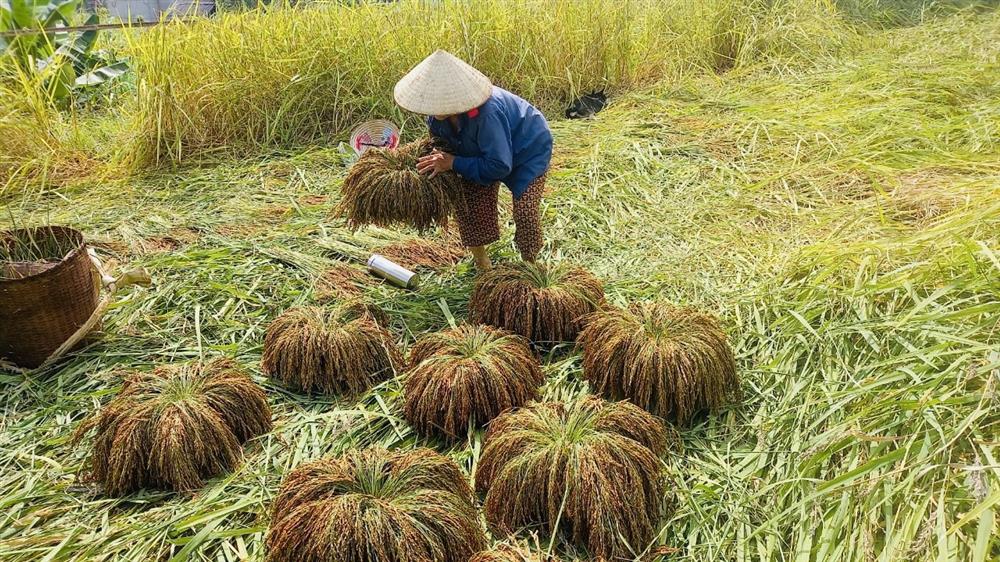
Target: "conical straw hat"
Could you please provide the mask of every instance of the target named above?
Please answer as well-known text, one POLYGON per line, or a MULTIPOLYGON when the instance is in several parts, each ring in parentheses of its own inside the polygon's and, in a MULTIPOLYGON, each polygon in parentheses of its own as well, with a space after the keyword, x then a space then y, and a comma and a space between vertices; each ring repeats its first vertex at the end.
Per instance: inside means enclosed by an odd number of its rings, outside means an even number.
POLYGON ((492 94, 492 82, 479 71, 455 56, 443 50, 437 50, 415 67, 398 82, 394 89, 394 98, 398 105, 407 110, 424 115, 451 115, 466 112, 483 104, 492 94))

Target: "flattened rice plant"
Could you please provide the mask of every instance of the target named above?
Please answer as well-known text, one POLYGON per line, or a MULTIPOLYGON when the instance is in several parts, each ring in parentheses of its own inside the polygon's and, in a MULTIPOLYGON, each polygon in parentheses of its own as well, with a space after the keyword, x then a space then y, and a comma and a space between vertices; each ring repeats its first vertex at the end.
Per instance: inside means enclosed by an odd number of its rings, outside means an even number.
POLYGON ((405 451, 391 451, 375 448, 350 452, 341 457, 323 459, 297 467, 283 482, 274 505, 272 522, 267 538, 268 562, 465 562, 475 552, 485 547, 485 534, 480 525, 471 489, 460 469, 452 460, 429 449, 421 448, 405 451))
POLYGON ((539 263, 516 262, 499 266, 482 274, 477 280, 470 298, 469 309, 472 321, 500 327, 525 337, 534 342, 554 343, 574 340, 583 324, 584 317, 593 312, 603 303, 604 293, 601 281, 584 269, 561 263, 548 265, 539 263))
POLYGON ((607 558, 633 558, 644 550, 653 539, 663 503, 664 485, 658 456, 667 449, 669 430, 655 417, 627 402, 608 403, 593 396, 569 403, 557 402, 538 403, 500 416, 489 427, 476 476, 476 489, 485 495, 484 510, 492 531, 501 536, 538 524, 551 534, 561 533, 575 544, 586 547, 592 555, 607 558))
POLYGON ((325 394, 357 394, 390 377, 402 363, 402 358, 390 333, 382 327, 376 313, 361 305, 347 302, 329 308, 315 307, 294 308, 283 313, 270 324, 266 332, 262 360, 262 371, 286 385, 308 393, 317 392, 325 394))
POLYGON ((201 487, 205 479, 230 471, 242 457, 241 443, 271 430, 271 413, 264 391, 231 359, 217 359, 204 365, 190 364, 161 366, 147 373, 136 373, 128 378, 118 395, 92 419, 82 425, 78 435, 96 426, 96 436, 92 449, 93 477, 104 486, 105 494, 118 497, 144 488, 178 491, 190 491, 201 487))
POLYGON ((725 334, 714 317, 691 308, 655 303, 635 304, 627 309, 611 309, 598 312, 591 316, 579 339, 583 347, 584 375, 596 392, 611 399, 626 399, 658 416, 684 423, 700 410, 716 410, 738 394, 739 386, 733 354, 725 334))
POLYGON ((452 171, 431 177, 417 172, 416 165, 418 158, 430 153, 434 146, 430 139, 423 139, 392 149, 373 148, 368 150, 350 169, 342 185, 342 199, 337 212, 346 215, 349 224, 353 229, 365 225, 389 226, 405 224, 422 231, 427 230, 436 225, 443 226, 447 225, 455 197, 461 186, 462 179, 452 171))
POLYGON ((410 364, 404 384, 404 416, 422 435, 435 434, 450 439, 458 439, 469 427, 485 424, 503 412, 538 398, 538 389, 544 380, 540 366, 526 339, 494 327, 466 325, 425 336, 417 341, 411 353, 410 364))
POLYGON ((526 548, 518 547, 507 544, 498 544, 490 549, 475 554, 468 562, 539 562, 554 561, 554 558, 545 558, 532 552, 526 548))

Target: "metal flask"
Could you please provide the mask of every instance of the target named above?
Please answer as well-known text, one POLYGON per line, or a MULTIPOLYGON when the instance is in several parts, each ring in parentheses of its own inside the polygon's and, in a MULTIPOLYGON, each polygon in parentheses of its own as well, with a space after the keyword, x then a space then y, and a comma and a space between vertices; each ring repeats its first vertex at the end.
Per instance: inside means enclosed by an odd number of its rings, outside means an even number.
POLYGON ((367 260, 367 265, 369 269, 373 274, 386 280, 392 284, 402 288, 414 290, 418 287, 420 280, 419 275, 399 265, 379 254, 374 254, 367 260))

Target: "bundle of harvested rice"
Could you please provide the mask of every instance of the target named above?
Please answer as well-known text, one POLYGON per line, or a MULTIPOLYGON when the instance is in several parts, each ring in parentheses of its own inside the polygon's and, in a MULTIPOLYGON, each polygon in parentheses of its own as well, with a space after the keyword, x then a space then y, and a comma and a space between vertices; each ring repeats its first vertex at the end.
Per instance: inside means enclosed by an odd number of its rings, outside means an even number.
POLYGON ((668 432, 657 418, 627 402, 608 403, 592 396, 570 403, 539 403, 499 416, 489 427, 476 476, 477 491, 485 494, 484 508, 487 520, 495 534, 506 535, 528 526, 542 524, 549 534, 560 533, 575 544, 586 547, 593 556, 611 559, 633 558, 647 547, 653 539, 661 511, 664 491, 659 455, 666 449, 668 432))
POLYGON ((456 439, 464 435, 468 428, 485 424, 504 411, 538 398, 538 389, 544 378, 538 361, 524 338, 493 327, 465 325, 421 337, 413 347, 408 371, 404 383, 404 416, 421 434, 456 439))
POLYGON ((497 267, 480 275, 474 286, 469 305, 470 316, 473 322, 488 324, 506 329, 523 336, 537 343, 554 343, 574 340, 582 326, 584 317, 598 308, 604 301, 603 286, 599 280, 586 270, 561 263, 549 265, 518 262, 497 267))
POLYGON ((739 386, 733 354, 726 337, 715 318, 691 308, 676 307, 662 303, 635 304, 628 309, 614 309, 598 312, 591 316, 579 339, 583 347, 584 375, 596 392, 613 399, 626 399, 656 415, 686 423, 697 411, 717 409, 738 394, 739 386))
POLYGON ((128 378, 119 394, 93 418, 81 426, 80 434, 96 426, 96 437, 91 454, 94 477, 109 495, 118 496, 146 488, 189 492, 202 486, 203 480, 231 470, 242 457, 241 443, 271 430, 271 412, 264 392, 233 360, 217 359, 204 365, 192 364, 161 366, 148 373, 136 373, 128 378))
POLYGON ((390 333, 381 326, 376 310, 349 301, 330 307, 304 307, 291 309, 283 313, 270 324, 266 332, 262 360, 262 371, 287 385, 308 393, 317 392, 325 394, 357 394, 390 377, 402 363, 402 358, 390 333))
POLYGON ((290 473, 279 489, 267 542, 269 562, 466 562, 472 554, 485 547, 485 534, 480 525, 471 490, 459 467, 450 459, 429 449, 421 448, 405 451, 390 451, 377 448, 350 452, 341 457, 324 459, 301 466, 290 473))
POLYGON ((337 212, 346 214, 350 227, 355 228, 365 225, 391 226, 400 223, 408 225, 422 231, 437 225, 443 226, 447 224, 455 199, 461 191, 461 178, 453 172, 440 173, 434 177, 418 173, 416 167, 418 158, 430 153, 434 146, 433 140, 425 139, 392 149, 373 148, 365 152, 350 169, 342 187, 342 199, 337 212))

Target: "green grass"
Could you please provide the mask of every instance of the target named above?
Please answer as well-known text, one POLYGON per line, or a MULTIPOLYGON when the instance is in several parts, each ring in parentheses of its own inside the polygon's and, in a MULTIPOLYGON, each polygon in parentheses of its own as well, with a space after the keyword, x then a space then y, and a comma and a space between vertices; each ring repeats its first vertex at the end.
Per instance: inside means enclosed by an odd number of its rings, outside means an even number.
MULTIPOLYGON (((991 10, 868 35, 857 53, 803 67, 745 65, 722 75, 694 74, 623 95, 594 121, 555 122, 556 158, 544 207, 545 258, 581 263, 604 279, 611 302, 657 298, 706 308, 722 317, 733 343, 743 381, 744 402, 681 431, 685 455, 668 467, 678 509, 661 527, 659 542, 680 551, 666 560, 996 560, 1000 555, 996 512, 1000 497, 1000 82, 1000 15, 991 10)), ((196 160, 186 167, 136 177, 31 191, 8 206, 17 223, 69 223, 108 243, 102 253, 123 265, 148 267, 155 285, 123 293, 105 317, 105 337, 58 367, 33 375, 0 374, 0 560, 261 560, 264 531, 282 473, 322 455, 369 443, 392 445, 418 441, 400 415, 399 383, 390 380, 354 402, 297 396, 267 382, 258 371, 264 328, 284 308, 309 302, 319 273, 340 257, 359 255, 413 233, 368 228, 355 234, 328 216, 345 172, 335 148, 316 148, 264 157, 196 160), (122 369, 215 354, 235 356, 267 386, 276 417, 275 431, 248 446, 245 465, 191 497, 149 493, 122 500, 102 498, 85 479, 86 448, 68 442, 77 424, 117 392, 122 369)), ((464 317, 474 274, 469 260, 438 274, 428 274, 421 292, 409 293, 373 283, 365 294, 390 312, 393 333, 408 347, 418 335, 464 317)), ((577 353, 563 346, 546 356, 544 397, 559 400, 586 393, 577 353)), ((478 462, 481 435, 471 442, 445 450, 471 472, 478 462)), ((515 257, 510 227, 494 249, 497 258, 515 257)))

